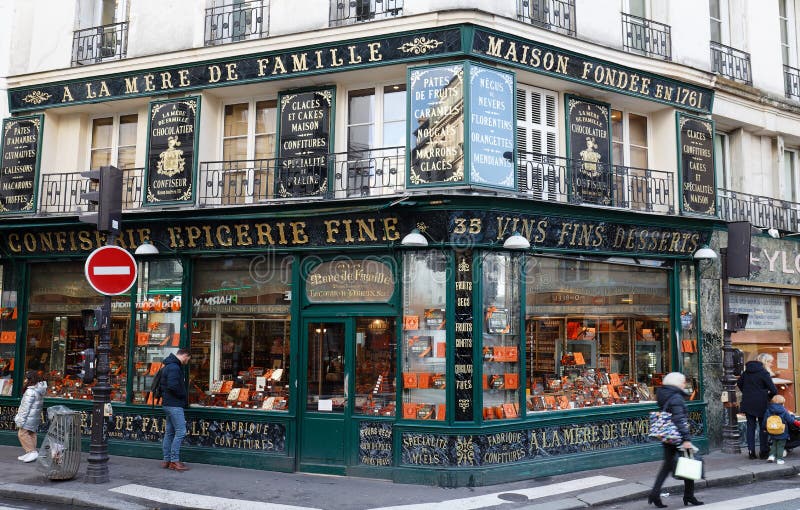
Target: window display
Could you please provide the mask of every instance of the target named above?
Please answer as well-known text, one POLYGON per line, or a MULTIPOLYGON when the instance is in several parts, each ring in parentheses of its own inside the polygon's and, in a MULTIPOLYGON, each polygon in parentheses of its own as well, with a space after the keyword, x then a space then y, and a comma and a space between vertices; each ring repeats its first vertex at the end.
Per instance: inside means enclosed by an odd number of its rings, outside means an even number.
POLYGON ((680 325, 678 343, 681 361, 681 369, 687 380, 687 388, 690 392, 691 400, 697 400, 701 398, 699 384, 700 376, 697 317, 697 292, 695 270, 693 265, 687 264, 680 264, 680 271, 681 301, 680 308, 680 325))
POLYGON ((18 316, 16 284, 13 273, 8 266, 0 266, 0 396, 8 396, 12 395, 14 383, 15 355, 17 344, 17 336, 18 316))
POLYGON ((489 253, 483 257, 483 314, 484 329, 482 333, 483 373, 483 419, 507 419, 519 417, 520 360, 519 309, 519 258, 508 254, 489 253))
POLYGON ((396 366, 395 356, 396 348, 395 322, 393 318, 384 318, 358 318, 356 322, 356 366, 355 413, 362 414, 385 416, 396 416, 395 406, 396 394, 395 390, 396 366))
POLYGON ((444 420, 446 416, 446 362, 447 342, 445 313, 446 299, 446 275, 447 259, 443 253, 435 251, 407 253, 404 257, 403 335, 400 355, 402 356, 402 385, 403 391, 402 418, 414 420, 444 420))
POLYGON ((528 257, 525 274, 527 295, 525 324, 527 361, 526 392, 528 411, 558 410, 651 401, 663 375, 670 370, 669 280, 667 271, 647 267, 542 257, 528 257))
MULTIPOLYGON (((104 297, 91 288, 85 278, 83 263, 60 263, 45 263, 32 266, 30 281, 30 302, 28 319, 25 358, 25 368, 39 371, 48 385, 47 397, 55 397, 92 400, 91 388, 96 382, 85 384, 78 377, 83 350, 89 347, 96 347, 96 335, 85 331, 81 311, 101 306, 104 297)), ((111 388, 111 401, 126 402, 126 376, 130 314, 130 295, 112 296, 110 328, 110 340, 109 373, 111 388)))
POLYGON ((250 259, 242 257, 198 260, 195 265, 193 291, 193 318, 190 341, 191 358, 189 364, 189 400, 191 405, 202 406, 283 411, 288 409, 289 394, 290 342, 289 296, 291 292, 291 257, 271 261, 261 256, 250 259))

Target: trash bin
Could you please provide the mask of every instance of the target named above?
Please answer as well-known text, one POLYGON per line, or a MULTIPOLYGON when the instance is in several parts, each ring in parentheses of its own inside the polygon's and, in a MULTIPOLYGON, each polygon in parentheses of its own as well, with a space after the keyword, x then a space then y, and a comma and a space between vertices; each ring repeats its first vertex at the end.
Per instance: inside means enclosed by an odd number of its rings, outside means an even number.
POLYGON ((81 459, 80 412, 74 411, 63 405, 57 405, 47 409, 48 420, 50 424, 45 438, 39 451, 38 463, 37 468, 48 478, 52 480, 67 480, 75 477, 79 468, 81 459))

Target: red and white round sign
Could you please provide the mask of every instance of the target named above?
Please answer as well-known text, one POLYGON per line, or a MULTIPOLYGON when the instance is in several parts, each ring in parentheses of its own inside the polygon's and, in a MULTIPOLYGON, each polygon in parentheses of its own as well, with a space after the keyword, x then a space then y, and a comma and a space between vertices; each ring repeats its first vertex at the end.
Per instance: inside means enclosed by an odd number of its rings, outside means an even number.
POLYGON ((136 280, 137 276, 137 266, 134 258, 128 251, 116 246, 103 246, 93 251, 86 260, 85 267, 85 275, 88 282, 94 290, 105 295, 117 295, 122 294, 129 290, 136 280))

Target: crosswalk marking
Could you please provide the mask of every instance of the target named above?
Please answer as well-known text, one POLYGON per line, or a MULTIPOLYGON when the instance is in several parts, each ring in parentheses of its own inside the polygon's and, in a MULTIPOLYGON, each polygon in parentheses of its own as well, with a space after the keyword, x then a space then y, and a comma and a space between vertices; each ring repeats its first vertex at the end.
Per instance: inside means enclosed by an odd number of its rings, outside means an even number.
POLYGON ((518 490, 506 491, 467 498, 455 499, 446 501, 375 508, 370 510, 429 510, 433 509, 442 510, 467 510, 483 508, 509 503, 509 501, 498 497, 505 494, 515 494, 524 496, 531 500, 577 491, 608 484, 624 481, 618 478, 603 476, 594 476, 569 481, 518 490))
POLYGON ((134 484, 129 484, 111 489, 110 490, 118 493, 171 505, 207 510, 319 510, 314 508, 244 500, 224 498, 162 489, 134 484))
POLYGON ((706 510, 742 510, 765 506, 771 504, 787 501, 800 498, 800 489, 786 489, 761 494, 707 504, 702 507, 706 510))

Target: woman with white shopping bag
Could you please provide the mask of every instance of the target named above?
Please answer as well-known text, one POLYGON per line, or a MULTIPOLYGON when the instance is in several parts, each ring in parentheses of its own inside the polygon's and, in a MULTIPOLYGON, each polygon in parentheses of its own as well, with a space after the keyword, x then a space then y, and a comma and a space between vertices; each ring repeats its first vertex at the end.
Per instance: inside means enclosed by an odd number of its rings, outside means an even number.
MULTIPOLYGON (((672 372, 663 377, 662 387, 657 389, 657 403, 662 410, 671 414, 671 418, 681 435, 682 443, 676 446, 663 442, 664 459, 656 478, 655 483, 648 497, 648 503, 652 504, 659 508, 664 508, 668 506, 663 504, 660 497, 661 488, 667 476, 673 472, 679 457, 682 451, 694 451, 695 449, 690 440, 691 436, 688 421, 688 411, 685 402, 686 377, 678 372, 672 372)), ((684 479, 684 505, 703 505, 702 501, 697 500, 694 494, 694 480, 684 479)))

